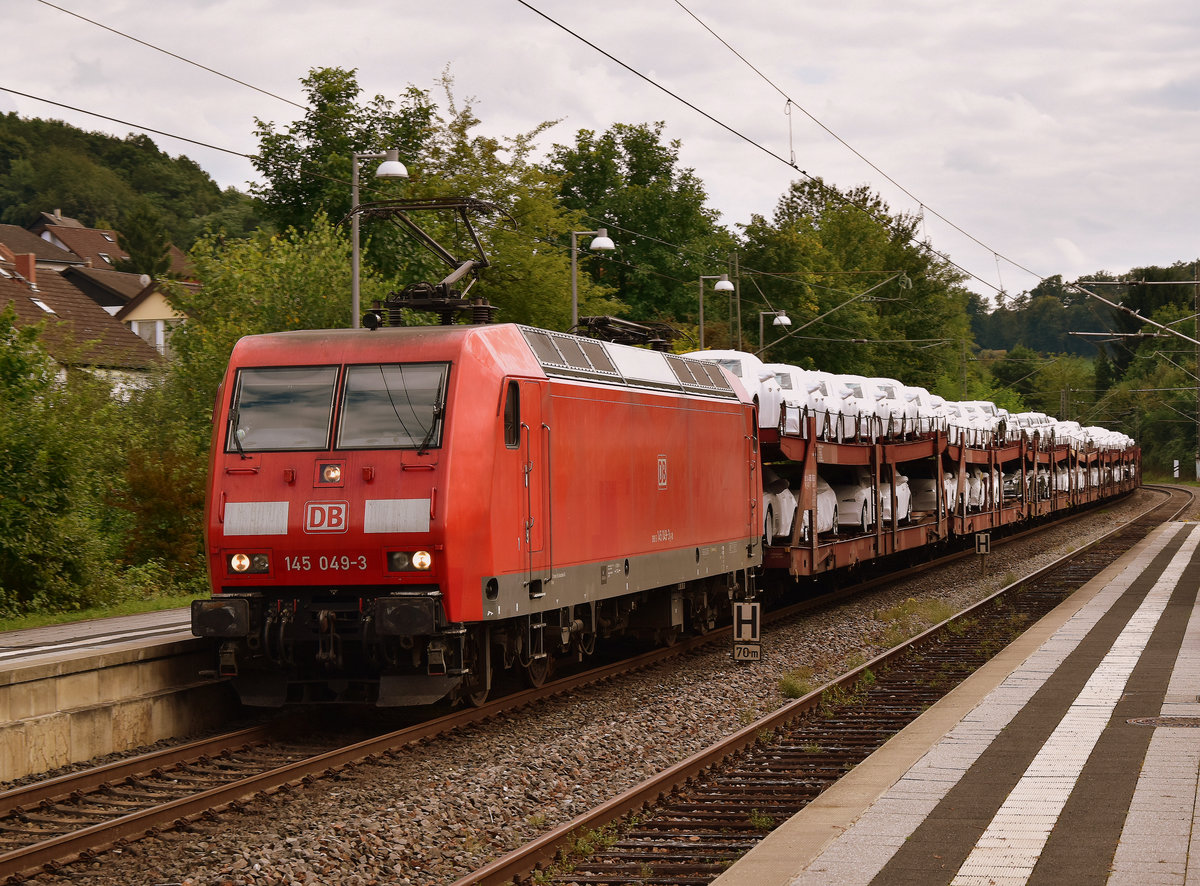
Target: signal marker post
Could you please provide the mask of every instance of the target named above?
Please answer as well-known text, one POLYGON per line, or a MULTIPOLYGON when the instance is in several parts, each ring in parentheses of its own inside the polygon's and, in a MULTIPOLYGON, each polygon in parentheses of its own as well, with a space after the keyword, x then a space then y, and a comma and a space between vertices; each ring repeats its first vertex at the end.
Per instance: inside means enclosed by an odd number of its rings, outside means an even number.
POLYGON ((986 532, 979 532, 975 534, 975 542, 976 552, 979 556, 981 568, 981 575, 986 575, 986 562, 987 556, 990 552, 990 533, 986 532))
POLYGON ((733 655, 735 661, 761 661, 760 629, 761 623, 761 604, 757 602, 740 602, 734 604, 733 625, 734 648, 733 655))

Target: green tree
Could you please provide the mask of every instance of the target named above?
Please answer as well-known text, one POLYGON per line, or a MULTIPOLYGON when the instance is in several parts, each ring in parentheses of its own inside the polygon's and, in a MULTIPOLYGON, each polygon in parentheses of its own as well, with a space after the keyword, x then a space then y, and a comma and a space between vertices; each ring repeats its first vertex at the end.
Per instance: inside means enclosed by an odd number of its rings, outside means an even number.
MULTIPOLYGON (((21 118, 14 113, 0 116, 0 221, 24 226, 35 222, 40 212, 58 209, 90 226, 100 227, 102 221, 117 222, 140 205, 147 204, 158 213, 170 239, 183 249, 189 248, 200 229, 196 222, 219 210, 224 199, 218 186, 194 161, 182 156, 173 158, 158 149, 149 136, 132 134, 123 139, 101 133, 87 132, 60 121, 21 118)), ((249 196, 239 195, 244 204, 249 196)))
POLYGON ((743 285, 743 311, 752 316, 761 310, 785 310, 793 324, 787 335, 771 348, 770 359, 832 371, 895 377, 907 383, 933 388, 941 376, 956 372, 960 350, 971 339, 966 309, 969 299, 957 271, 915 240, 918 219, 907 215, 891 215, 886 203, 863 186, 844 193, 817 180, 794 183, 778 204, 771 220, 755 215, 746 227, 743 268, 749 269, 754 296, 743 285))
POLYGON ((72 373, 60 382, 58 368, 40 343, 40 327, 18 327, 11 305, 0 311, 0 401, 0 468, 6 479, 0 491, 0 613, 18 614, 37 609, 72 610, 101 600, 106 588, 105 564, 111 559, 115 534, 108 524, 110 516, 103 499, 114 477, 120 477, 115 408, 106 387, 83 373, 72 373))
POLYGON ((1060 420, 1073 420, 1088 424, 1089 410, 1096 399, 1094 370, 1090 361, 1080 357, 1062 354, 1048 359, 1038 370, 1033 379, 1033 389, 1028 396, 1029 407, 1056 417, 1060 420))
MULTIPOLYGON (((471 197, 498 205, 500 214, 473 220, 490 266, 475 283, 470 277, 457 284, 498 307, 498 319, 558 328, 569 326, 569 260, 565 251, 554 246, 582 222, 579 212, 567 211, 558 199, 559 181, 533 162, 537 139, 550 124, 503 139, 480 135, 472 102, 457 102, 449 73, 441 76, 446 109, 441 112, 426 93, 410 87, 400 107, 380 96, 363 105, 353 70, 321 69, 312 71, 304 83, 312 104, 304 120, 281 132, 259 120, 260 153, 256 162, 268 181, 259 192, 273 218, 305 229, 323 208, 334 222, 349 212, 351 151, 397 145, 411 178, 387 190, 373 180, 363 180, 364 203, 400 193, 407 201, 471 197), (320 175, 297 172, 303 170, 324 170, 320 175)), ((405 232, 383 220, 369 217, 362 225, 364 268, 381 278, 374 297, 363 292, 363 308, 388 290, 420 282, 438 283, 452 270, 405 232)), ((413 212, 411 217, 459 261, 477 257, 474 246, 454 212, 413 212)), ((580 302, 588 312, 611 313, 621 308, 604 289, 581 275, 580 302)))
POLYGON ((1036 384, 1035 379, 1039 370, 1047 361, 1036 352, 1023 345, 1017 345, 990 366, 991 373, 997 384, 1015 392, 1025 399, 1033 393, 1036 384))
MULTIPOLYGON (((708 194, 694 170, 680 165, 678 140, 663 142, 664 123, 651 124, 617 124, 599 136, 592 130, 579 130, 574 146, 555 145, 547 169, 561 179, 560 194, 567 208, 580 212, 581 230, 607 227, 618 248, 614 258, 589 262, 586 272, 596 281, 614 289, 634 320, 693 320, 699 315, 698 284, 700 276, 726 273, 736 245, 731 235, 717 224, 718 213, 705 205, 708 194)), ((724 312, 717 308, 708 317, 721 317, 724 312)))
MULTIPOLYGON (((305 229, 319 214, 337 222, 351 210, 352 154, 396 149, 410 169, 420 160, 435 119, 435 108, 427 92, 410 85, 397 101, 380 95, 362 104, 356 69, 315 68, 301 81, 309 102, 304 118, 281 130, 273 123, 256 118, 255 132, 260 148, 253 161, 265 182, 250 189, 262 201, 268 218, 281 230, 290 227, 305 229)), ((360 197, 364 203, 397 193, 382 180, 373 179, 370 172, 376 164, 363 161, 360 197)))
POLYGON ((155 280, 162 279, 170 267, 170 242, 165 228, 157 212, 145 202, 137 206, 124 218, 118 236, 119 245, 130 257, 116 262, 116 270, 132 273, 144 274, 155 280))

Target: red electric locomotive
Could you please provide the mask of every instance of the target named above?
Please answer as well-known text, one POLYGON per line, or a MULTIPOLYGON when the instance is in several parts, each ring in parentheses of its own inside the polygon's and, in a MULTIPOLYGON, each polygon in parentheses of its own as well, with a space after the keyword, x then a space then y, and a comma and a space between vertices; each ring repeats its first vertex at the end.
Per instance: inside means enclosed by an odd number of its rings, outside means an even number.
POLYGON ((245 703, 271 706, 293 701, 359 701, 389 706, 428 703, 448 696, 478 703, 486 697, 495 668, 521 668, 534 684, 544 680, 555 655, 590 653, 598 637, 627 633, 667 641, 684 629, 709 627, 732 596, 745 592, 762 557, 758 433, 754 406, 734 379, 717 366, 664 353, 508 324, 298 332, 246 337, 233 352, 215 413, 206 524, 213 597, 192 604, 193 633, 219 640, 219 672, 230 677, 245 703))

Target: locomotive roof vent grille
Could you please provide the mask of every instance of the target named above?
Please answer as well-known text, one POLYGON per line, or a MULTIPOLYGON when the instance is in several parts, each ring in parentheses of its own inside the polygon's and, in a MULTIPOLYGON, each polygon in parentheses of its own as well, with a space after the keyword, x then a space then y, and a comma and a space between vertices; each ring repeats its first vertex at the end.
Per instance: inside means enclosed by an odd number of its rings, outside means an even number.
POLYGON ((685 359, 671 354, 665 354, 667 361, 685 388, 710 392, 715 391, 732 392, 732 388, 727 378, 715 364, 694 360, 685 359))
POLYGON ((521 327, 522 332, 542 366, 550 375, 581 375, 587 377, 602 378, 608 381, 622 381, 621 376, 604 349, 603 343, 533 328, 521 327))
POLYGON ((738 396, 727 378, 716 365, 661 352, 611 343, 523 326, 521 331, 547 375, 562 377, 582 377, 635 387, 665 388, 730 398, 738 396))

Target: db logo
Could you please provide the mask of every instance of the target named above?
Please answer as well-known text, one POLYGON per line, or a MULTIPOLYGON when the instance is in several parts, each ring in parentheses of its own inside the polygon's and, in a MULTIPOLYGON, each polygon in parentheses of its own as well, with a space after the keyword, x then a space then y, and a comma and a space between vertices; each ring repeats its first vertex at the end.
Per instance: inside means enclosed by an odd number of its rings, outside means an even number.
POLYGON ((658 488, 661 490, 666 489, 668 485, 668 463, 666 455, 658 455, 658 488))
POLYGON ((308 533, 343 533, 347 531, 348 502, 308 502, 305 506, 305 516, 304 531, 308 533))

